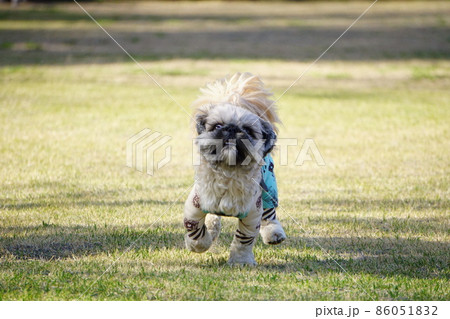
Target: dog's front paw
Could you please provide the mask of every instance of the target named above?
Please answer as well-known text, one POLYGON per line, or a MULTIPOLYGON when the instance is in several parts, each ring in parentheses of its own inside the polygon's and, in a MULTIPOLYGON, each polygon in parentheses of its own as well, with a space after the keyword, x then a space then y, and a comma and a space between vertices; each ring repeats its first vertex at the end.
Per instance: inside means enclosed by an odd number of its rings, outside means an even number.
POLYGON ((204 252, 208 250, 212 244, 212 240, 210 235, 206 232, 206 234, 201 238, 197 240, 192 239, 187 233, 185 236, 185 244, 187 249, 193 252, 200 253, 204 252))
POLYGON ((251 245, 249 246, 245 246, 238 244, 232 243, 232 245, 230 255, 228 262, 229 265, 241 265, 256 266, 257 264, 255 260, 251 245))
POLYGON ((266 244, 275 245, 279 244, 282 242, 286 239, 286 235, 283 228, 278 220, 272 220, 270 221, 264 221, 261 225, 260 233, 264 243, 266 244))
POLYGON ((230 256, 229 261, 228 259, 228 264, 233 266, 237 265, 256 266, 257 264, 253 256, 230 256))

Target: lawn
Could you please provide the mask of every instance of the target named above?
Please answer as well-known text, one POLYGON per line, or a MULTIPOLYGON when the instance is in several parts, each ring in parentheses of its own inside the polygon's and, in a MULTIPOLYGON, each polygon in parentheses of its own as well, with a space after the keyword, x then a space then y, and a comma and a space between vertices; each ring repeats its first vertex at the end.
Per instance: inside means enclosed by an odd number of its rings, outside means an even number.
POLYGON ((183 202, 193 182, 191 122, 179 104, 187 110, 206 82, 240 70, 259 74, 278 97, 364 10, 369 2, 335 3, 168 3, 82 4, 114 36, 177 101, 177 105, 74 4, 48 5, 22 4, 17 10, 0 3, 0 300, 449 300, 450 252, 449 214, 450 158, 450 2, 387 2, 380 1, 291 89, 277 101, 283 124, 278 138, 297 138, 299 145, 290 147, 288 165, 279 165, 280 152, 274 153, 280 198, 278 214, 289 238, 279 246, 265 246, 259 238, 254 248, 258 267, 231 267, 226 264, 236 219, 224 219, 223 231, 217 243, 206 254, 194 254, 183 248, 183 202), (172 161, 151 177, 126 166, 126 140, 146 127, 171 137, 172 161), (312 137, 327 165, 319 166, 312 160, 300 166, 293 165, 304 139, 312 137))

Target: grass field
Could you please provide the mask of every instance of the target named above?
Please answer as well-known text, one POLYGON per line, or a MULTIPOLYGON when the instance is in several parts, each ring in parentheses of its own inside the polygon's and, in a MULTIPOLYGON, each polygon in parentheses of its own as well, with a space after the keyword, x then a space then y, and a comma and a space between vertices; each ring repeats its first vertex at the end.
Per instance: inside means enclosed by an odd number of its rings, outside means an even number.
MULTIPOLYGON (((283 123, 279 138, 298 138, 300 145, 290 147, 288 166, 277 165, 279 154, 275 154, 280 201, 279 215, 289 239, 275 247, 264 246, 260 238, 254 247, 258 267, 230 267, 226 263, 236 220, 225 219, 222 235, 211 251, 200 255, 188 252, 183 246, 182 205, 193 182, 190 120, 186 113, 160 90, 74 3, 49 6, 25 4, 14 10, 4 3, 0 8, 0 300, 449 300, 450 64, 450 2, 379 2, 278 102, 283 123), (172 161, 151 177, 125 166, 127 139, 146 127, 172 137, 172 161), (295 156, 305 138, 313 138, 327 164, 321 167, 310 161, 301 166, 294 166, 295 156)), ((278 97, 340 34, 370 3, 209 3, 85 4, 86 8, 167 90, 186 110, 205 82, 240 70, 259 74, 278 97)))

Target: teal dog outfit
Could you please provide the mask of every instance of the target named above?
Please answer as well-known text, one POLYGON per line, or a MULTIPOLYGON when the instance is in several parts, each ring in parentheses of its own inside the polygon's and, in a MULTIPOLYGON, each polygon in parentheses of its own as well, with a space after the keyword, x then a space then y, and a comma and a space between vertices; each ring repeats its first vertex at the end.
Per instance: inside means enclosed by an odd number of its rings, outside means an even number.
POLYGON ((274 172, 274 162, 272 157, 269 153, 264 159, 265 163, 262 167, 262 189, 263 187, 262 195, 263 209, 265 210, 270 208, 274 208, 278 207, 278 194, 276 180, 274 172))

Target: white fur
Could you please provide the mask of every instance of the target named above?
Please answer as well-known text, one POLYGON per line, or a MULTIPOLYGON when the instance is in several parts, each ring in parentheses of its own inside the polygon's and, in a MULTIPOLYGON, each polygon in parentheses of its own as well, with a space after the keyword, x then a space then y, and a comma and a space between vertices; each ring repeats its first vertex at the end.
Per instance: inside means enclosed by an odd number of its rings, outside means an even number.
POLYGON ((264 243, 272 245, 280 243, 286 239, 286 235, 283 228, 278 220, 274 219, 276 220, 266 221, 262 220, 260 233, 264 243))
POLYGON ((215 241, 218 237, 220 233, 221 229, 221 217, 213 214, 208 214, 205 219, 205 224, 212 239, 212 241, 215 241))
POLYGON ((237 264, 244 265, 254 266, 257 265, 257 264, 255 260, 254 255, 252 250, 253 246, 245 246, 241 245, 234 237, 230 250, 230 257, 228 261, 229 265, 239 265, 237 264))
POLYGON ((251 163, 252 166, 245 169, 237 166, 230 170, 212 167, 206 163, 202 163, 196 170, 197 181, 196 186, 199 193, 201 206, 203 210, 211 212, 222 212, 230 216, 236 216, 240 213, 252 211, 254 203, 251 199, 255 198, 261 191, 259 185, 253 181, 260 181, 261 175, 261 170, 259 165, 251 163))
POLYGON ((185 235, 185 242, 186 248, 193 252, 200 253, 202 253, 208 250, 212 244, 212 238, 208 231, 204 237, 203 237, 198 240, 194 240, 188 236, 188 234, 185 235))

